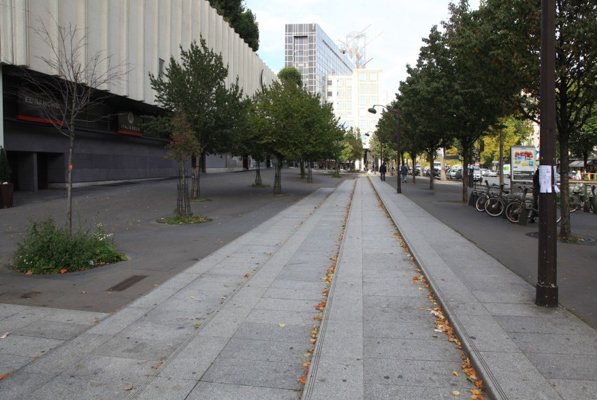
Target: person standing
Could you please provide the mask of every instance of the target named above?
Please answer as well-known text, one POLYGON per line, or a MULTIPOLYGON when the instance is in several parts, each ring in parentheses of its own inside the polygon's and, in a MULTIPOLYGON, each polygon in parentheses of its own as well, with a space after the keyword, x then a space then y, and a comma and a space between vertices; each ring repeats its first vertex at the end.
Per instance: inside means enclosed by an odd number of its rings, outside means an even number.
POLYGON ((400 171, 402 182, 405 183, 407 182, 408 168, 406 164, 404 164, 400 167, 400 171))
POLYGON ((385 177, 387 170, 386 164, 384 163, 383 162, 379 169, 381 181, 385 181, 385 177))

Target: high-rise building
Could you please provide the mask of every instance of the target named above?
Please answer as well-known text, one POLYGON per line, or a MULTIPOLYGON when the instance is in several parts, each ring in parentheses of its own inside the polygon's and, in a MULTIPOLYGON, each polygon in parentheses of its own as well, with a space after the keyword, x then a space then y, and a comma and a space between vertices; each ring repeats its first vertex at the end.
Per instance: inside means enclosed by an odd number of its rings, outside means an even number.
POLYGON ((304 87, 311 93, 320 95, 323 102, 327 97, 327 84, 329 75, 352 74, 353 64, 349 59, 317 24, 309 23, 305 24, 285 24, 285 66, 294 66, 301 74, 304 87))

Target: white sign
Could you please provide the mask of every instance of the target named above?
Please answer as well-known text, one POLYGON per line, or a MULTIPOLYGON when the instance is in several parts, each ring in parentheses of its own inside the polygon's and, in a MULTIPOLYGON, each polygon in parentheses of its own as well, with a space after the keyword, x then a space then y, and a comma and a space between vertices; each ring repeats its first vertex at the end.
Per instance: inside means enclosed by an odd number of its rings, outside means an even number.
POLYGON ((540 193, 552 193, 552 166, 548 165, 539 165, 539 177, 540 193))

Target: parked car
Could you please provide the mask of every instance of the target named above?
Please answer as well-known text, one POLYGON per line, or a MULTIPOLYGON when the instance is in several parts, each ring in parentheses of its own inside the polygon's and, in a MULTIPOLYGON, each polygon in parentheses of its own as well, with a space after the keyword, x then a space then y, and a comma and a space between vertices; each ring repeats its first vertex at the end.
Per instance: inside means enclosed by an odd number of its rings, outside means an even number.
POLYGON ((473 171, 473 180, 474 182, 478 182, 482 181, 482 176, 480 168, 474 168, 473 171))
POLYGON ((487 172, 485 176, 488 177, 497 177, 498 175, 497 171, 493 170, 487 170, 487 172))
POLYGON ((450 179, 461 179, 462 177, 462 167, 458 166, 457 166, 450 168, 449 174, 448 174, 450 179))

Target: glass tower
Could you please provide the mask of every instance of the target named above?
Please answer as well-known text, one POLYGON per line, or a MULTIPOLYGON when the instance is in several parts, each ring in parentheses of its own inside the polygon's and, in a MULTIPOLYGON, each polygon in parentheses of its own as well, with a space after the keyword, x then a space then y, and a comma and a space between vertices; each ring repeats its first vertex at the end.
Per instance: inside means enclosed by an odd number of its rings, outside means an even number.
POLYGON ((321 95, 322 102, 327 99, 327 83, 329 75, 343 75, 352 74, 353 64, 320 27, 316 24, 285 24, 285 67, 293 66, 301 73, 303 85, 310 93, 321 95))

